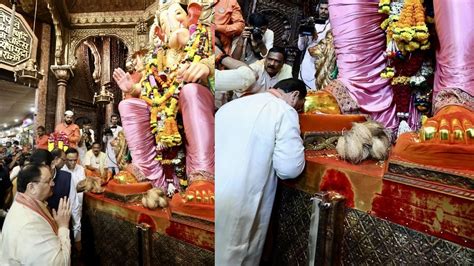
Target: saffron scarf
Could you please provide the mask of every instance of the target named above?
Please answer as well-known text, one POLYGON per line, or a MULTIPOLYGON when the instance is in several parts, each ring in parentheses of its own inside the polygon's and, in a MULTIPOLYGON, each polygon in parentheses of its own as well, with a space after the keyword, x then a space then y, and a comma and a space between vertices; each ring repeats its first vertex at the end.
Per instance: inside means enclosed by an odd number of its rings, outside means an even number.
POLYGON ((56 235, 58 235, 58 227, 55 220, 54 219, 49 211, 46 207, 45 205, 38 201, 23 193, 18 192, 16 197, 16 201, 20 204, 21 204, 29 208, 33 211, 40 215, 42 217, 49 223, 56 235))

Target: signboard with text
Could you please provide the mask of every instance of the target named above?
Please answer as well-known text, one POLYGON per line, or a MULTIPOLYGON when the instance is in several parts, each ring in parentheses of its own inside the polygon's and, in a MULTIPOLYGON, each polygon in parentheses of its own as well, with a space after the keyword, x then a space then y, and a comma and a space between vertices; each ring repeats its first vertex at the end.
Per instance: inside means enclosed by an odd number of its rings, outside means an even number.
POLYGON ((10 35, 10 30, 11 24, 12 10, 3 4, 0 4, 0 68, 1 68, 13 71, 16 66, 25 62, 32 58, 36 60, 37 45, 38 41, 34 33, 25 20, 19 13, 15 13, 15 17, 12 30, 10 35))

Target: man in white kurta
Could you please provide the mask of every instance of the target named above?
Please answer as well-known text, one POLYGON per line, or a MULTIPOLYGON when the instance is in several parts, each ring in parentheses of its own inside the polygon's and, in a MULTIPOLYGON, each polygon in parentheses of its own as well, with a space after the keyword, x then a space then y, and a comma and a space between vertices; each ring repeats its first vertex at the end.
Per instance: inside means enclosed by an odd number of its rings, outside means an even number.
POLYGON ((18 191, 15 200, 6 217, 2 230, 2 238, 0 244, 0 265, 69 265, 71 250, 68 225, 69 225, 70 213, 69 201, 60 200, 58 210, 51 215, 47 208, 45 200, 52 194, 52 188, 54 184, 49 167, 44 165, 28 165, 19 173, 18 182, 18 191))
MULTIPOLYGON (((83 166, 77 164, 78 158, 78 152, 75 148, 71 148, 66 151, 66 163, 61 170, 71 173, 71 185, 76 189, 78 183, 86 178, 85 174, 85 170, 83 166)), ((73 213, 73 217, 75 217, 76 223, 74 227, 74 238, 75 242, 80 242, 82 238, 81 229, 82 208, 83 204, 83 192, 79 192, 81 193, 77 193, 77 202, 74 204, 78 204, 76 208, 72 210, 73 213)))
MULTIPOLYGON (((283 93, 272 89, 268 92, 242 97, 226 104, 216 113, 216 142, 215 146, 216 170, 216 265, 258 265, 260 260, 267 231, 275 195, 277 183, 277 177, 284 179, 295 178, 302 172, 305 164, 303 143, 300 135, 298 115, 294 108, 283 99, 287 96, 291 99, 295 92, 283 93)), ((305 95, 305 85, 299 81, 303 89, 305 95)))
POLYGON ((82 163, 85 169, 89 170, 100 176, 104 176, 107 172, 108 168, 107 167, 107 155, 103 152, 101 150, 101 144, 99 143, 94 143, 91 149, 88 151, 86 153, 84 161, 82 163))
POLYGON ((250 65, 250 68, 257 74, 258 78, 254 84, 253 83, 248 92, 251 93, 258 93, 263 92, 274 86, 278 82, 285 79, 292 78, 292 67, 288 65, 281 62, 281 66, 276 66, 279 68, 277 73, 270 73, 268 70, 268 61, 270 61, 273 55, 270 51, 268 58, 258 61, 250 65))
POLYGON ((26 265, 69 265, 70 256, 70 246, 69 229, 66 227, 59 228, 57 236, 49 224, 38 214, 25 206, 14 201, 8 213, 6 221, 3 230, 3 235, 2 246, 0 252, 0 265, 21 265, 20 261, 26 265), (62 248, 68 246, 69 248, 62 248))

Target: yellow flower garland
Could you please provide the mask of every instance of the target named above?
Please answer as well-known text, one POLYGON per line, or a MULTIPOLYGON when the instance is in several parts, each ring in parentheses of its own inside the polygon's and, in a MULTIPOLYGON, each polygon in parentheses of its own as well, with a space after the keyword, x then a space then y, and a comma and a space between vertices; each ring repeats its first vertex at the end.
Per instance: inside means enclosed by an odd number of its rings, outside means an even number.
POLYGON ((404 76, 399 76, 394 78, 393 77, 391 84, 392 85, 399 85, 397 84, 405 85, 409 84, 410 80, 410 77, 404 76))
POLYGON ((390 14, 390 16, 381 23, 381 28, 386 31, 387 41, 387 49, 386 53, 388 60, 388 65, 381 74, 381 78, 393 78, 395 74, 394 70, 391 66, 390 59, 398 56, 402 57, 418 49, 422 50, 426 50, 430 48, 428 29, 426 25, 425 11, 422 4, 423 0, 405 0, 404 4, 399 16, 395 14, 391 14, 390 13, 390 0, 380 0, 379 5, 379 13, 390 14))
POLYGON ((379 4, 379 8, 378 12, 380 13, 389 14, 390 10, 390 2, 392 1, 388 0, 380 0, 379 4))
POLYGON ((425 22, 425 11, 420 0, 406 0, 402 10, 398 21, 393 24, 393 38, 397 43, 398 47, 403 53, 416 51, 414 50, 418 49, 424 50, 430 48, 428 40, 429 36, 428 29, 425 22))
MULTIPOLYGON (((166 69, 164 65, 164 57, 167 47, 164 46, 157 49, 147 60, 144 77, 141 82, 142 93, 141 98, 151 107, 150 122, 151 132, 155 135, 155 139, 157 146, 160 150, 177 146, 182 145, 182 139, 176 119, 179 107, 179 103, 178 98, 180 90, 184 84, 176 81, 178 65, 174 66, 170 69, 166 69)), ((201 59, 209 57, 212 53, 211 39, 209 35, 209 32, 205 26, 199 24, 187 44, 184 50, 186 52, 184 59, 180 58, 179 62, 200 62, 201 59)), ((166 165, 169 161, 163 162, 163 156, 159 150, 156 159, 161 161, 166 165)))

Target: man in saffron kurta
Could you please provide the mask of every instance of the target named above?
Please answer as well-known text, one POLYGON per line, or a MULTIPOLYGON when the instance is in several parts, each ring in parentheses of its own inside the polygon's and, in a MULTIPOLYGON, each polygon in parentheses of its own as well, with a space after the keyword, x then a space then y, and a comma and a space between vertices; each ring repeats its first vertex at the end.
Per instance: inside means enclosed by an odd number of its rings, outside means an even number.
POLYGON ((221 42, 223 46, 224 52, 227 54, 231 54, 232 42, 234 38, 240 36, 245 26, 245 22, 243 18, 240 6, 236 0, 218 0, 214 8, 215 12, 214 19, 216 26, 216 34, 221 42))
POLYGON ((6 217, 3 229, 3 234, 0 245, 0 265, 70 265, 70 260, 71 248, 69 234, 69 223, 71 212, 69 205, 69 200, 61 199, 59 205, 58 210, 53 210, 53 215, 48 211, 45 201, 52 193, 52 188, 54 184, 49 166, 33 164, 27 166, 20 171, 18 179, 18 192, 14 202, 6 217))
POLYGON ((55 133, 57 133, 64 132, 68 138, 69 142, 69 147, 76 148, 80 139, 80 130, 78 125, 74 124, 72 119, 74 114, 72 111, 69 110, 65 112, 64 117, 64 122, 57 125, 56 125, 55 129, 55 133))
POLYGON ((48 148, 48 139, 50 137, 46 134, 45 133, 45 129, 43 126, 39 126, 37 129, 37 136, 35 140, 35 148, 38 149, 43 149, 47 150, 48 148))
POLYGON ((216 144, 215 148, 216 170, 216 231, 216 265, 259 265, 272 210, 278 178, 283 179, 289 179, 297 177, 303 170, 305 165, 303 144, 300 134, 297 110, 303 108, 306 91, 306 85, 301 81, 287 78, 274 86, 282 89, 270 89, 269 91, 236 99, 222 106, 216 114, 216 144))

